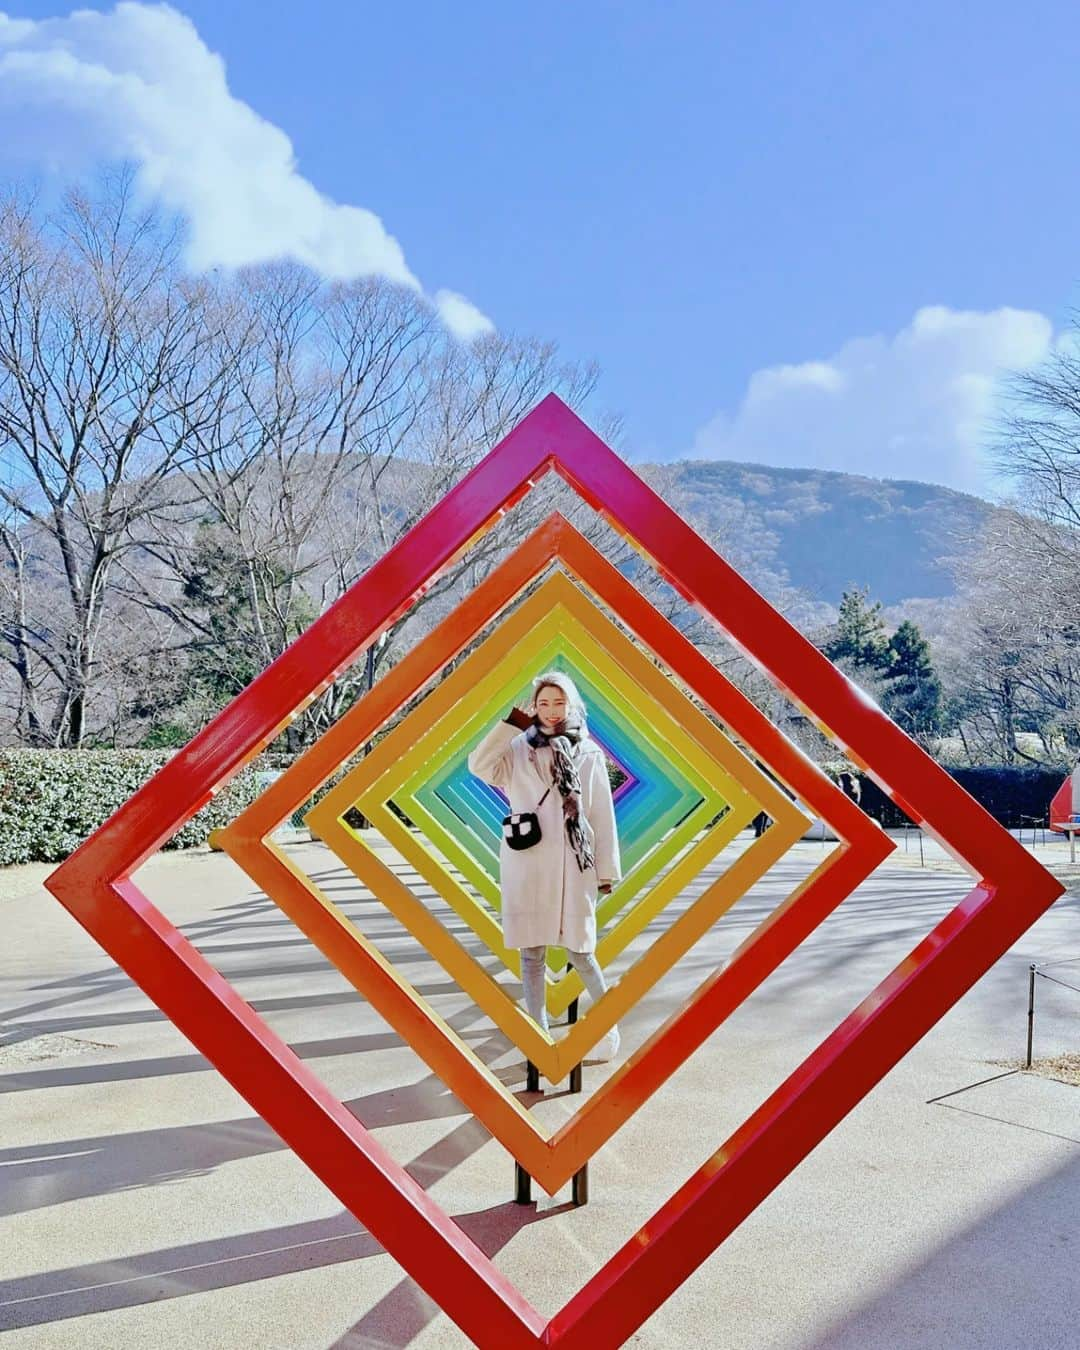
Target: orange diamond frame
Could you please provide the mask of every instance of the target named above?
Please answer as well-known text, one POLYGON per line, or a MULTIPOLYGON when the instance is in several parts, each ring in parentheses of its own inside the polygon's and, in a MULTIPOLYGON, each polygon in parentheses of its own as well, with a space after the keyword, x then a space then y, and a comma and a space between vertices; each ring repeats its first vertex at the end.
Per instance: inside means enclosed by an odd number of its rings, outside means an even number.
MULTIPOLYGON (((692 1272, 1060 895, 1064 888, 881 711, 801 636, 553 394, 546 399, 324 615, 48 878, 47 887, 464 1331, 480 1344, 591 1348, 622 1343, 692 1272), (697 605, 976 879, 960 902, 644 1226, 548 1322, 131 881, 132 873, 391 624, 475 540, 552 468, 625 535, 685 598, 697 605)), ((808 920, 802 907, 782 905, 732 963, 697 992, 678 1029, 666 1032, 664 1058, 701 1043, 725 1001, 755 986, 753 971, 808 920)), ((800 753, 773 733, 755 746, 780 776, 794 782, 800 753)), ((850 848, 829 873, 833 884, 849 889, 865 874, 864 859, 850 848)), ((652 1038, 620 1070, 623 1092, 647 1086, 645 1065, 652 1038)))
MULTIPOLYGON (((378 716, 388 716, 470 639, 470 622, 504 604, 549 563, 556 559, 596 587, 605 600, 631 608, 638 627, 657 644, 655 648, 732 727, 747 738, 769 725, 759 712, 666 621, 562 518, 554 515, 468 597, 469 618, 456 609, 230 826, 219 834, 220 843, 328 958, 410 1043, 440 1077, 550 1194, 566 1182, 746 996, 740 955, 722 975, 730 996, 717 1003, 716 1021, 674 1046, 667 1032, 680 1030, 697 997, 672 1016, 632 1059, 586 1099, 581 1109, 550 1138, 535 1119, 315 884, 266 836, 307 798, 317 782, 373 734, 378 716), (628 1092, 624 1078, 630 1065, 638 1066, 628 1092)), ((758 788, 764 808, 773 812, 778 823, 750 847, 653 943, 648 966, 631 969, 585 1019, 596 1023, 575 1054, 566 1055, 513 1004, 498 985, 462 951, 451 972, 466 989, 485 978, 492 986, 485 1010, 554 1081, 564 1076, 626 1008, 650 988, 658 965, 669 966, 802 834, 806 821, 779 790, 762 781, 758 788)), ((845 839, 778 908, 797 906, 801 930, 812 931, 851 890, 851 875, 832 876, 849 847, 857 852, 860 880, 892 845, 824 775, 806 765, 793 790, 807 791, 845 839)), ((438 922, 393 874, 382 868, 377 895, 394 883, 415 932, 426 922, 433 948, 458 947, 438 922)), ((786 940, 757 962, 754 987, 797 945, 793 928, 786 940)), ((508 645, 531 622, 528 604, 517 610, 504 635, 508 645)))

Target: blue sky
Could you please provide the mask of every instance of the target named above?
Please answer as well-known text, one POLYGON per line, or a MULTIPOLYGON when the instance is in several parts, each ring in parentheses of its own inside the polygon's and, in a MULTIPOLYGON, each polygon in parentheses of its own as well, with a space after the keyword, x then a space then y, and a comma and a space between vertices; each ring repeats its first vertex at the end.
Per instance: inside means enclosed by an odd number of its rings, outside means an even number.
POLYGON ((244 260, 245 249, 295 251, 315 262, 415 276, 433 297, 445 289, 471 302, 457 311, 466 337, 484 325, 557 339, 567 356, 598 359, 603 372, 599 405, 623 413, 632 457, 715 455, 985 486, 981 448, 1000 396, 999 371, 1037 361, 1067 322, 1080 267, 1075 76, 1080 49, 1080 10, 1070 4, 822 4, 608 3, 357 5, 324 0, 306 6, 194 0, 174 8, 100 5, 98 23, 71 22, 64 4, 8 4, 0 31, 0 172, 68 165, 67 147, 97 159, 146 152, 154 180, 202 220, 202 261, 244 260), (293 181, 276 216, 297 215, 293 234, 251 244, 253 207, 226 197, 246 169, 259 182, 290 174, 340 205, 374 212, 385 231, 340 211, 328 226, 293 181), (237 122, 214 155, 178 167, 184 136, 215 139, 213 119, 199 128, 200 81, 213 82, 213 52, 224 61, 228 116, 237 122), (262 119, 290 139, 295 165, 277 148, 251 130, 262 119))

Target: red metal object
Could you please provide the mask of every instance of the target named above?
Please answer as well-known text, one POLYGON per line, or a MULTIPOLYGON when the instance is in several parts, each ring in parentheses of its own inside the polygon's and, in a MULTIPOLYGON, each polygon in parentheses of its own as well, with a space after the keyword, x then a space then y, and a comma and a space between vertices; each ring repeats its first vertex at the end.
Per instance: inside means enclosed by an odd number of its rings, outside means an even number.
MULTIPOLYGON (((589 1349, 620 1344, 733 1230, 1064 890, 1062 886, 751 588, 554 396, 549 396, 481 464, 304 635, 50 877, 47 886, 476 1343, 503 1347, 553 1345, 589 1349), (640 1231, 547 1324, 510 1283, 130 881, 130 873, 184 822, 301 707, 385 630, 419 592, 549 468, 554 468, 636 545, 677 589, 704 611, 978 879, 967 896, 640 1231)), ((695 996, 698 1033, 721 979, 719 975, 695 996)), ((741 962, 749 981, 754 962, 741 962)))
POLYGON ((1080 764, 1065 779, 1051 800, 1049 811, 1049 829, 1060 833, 1075 834, 1080 833, 1080 764))

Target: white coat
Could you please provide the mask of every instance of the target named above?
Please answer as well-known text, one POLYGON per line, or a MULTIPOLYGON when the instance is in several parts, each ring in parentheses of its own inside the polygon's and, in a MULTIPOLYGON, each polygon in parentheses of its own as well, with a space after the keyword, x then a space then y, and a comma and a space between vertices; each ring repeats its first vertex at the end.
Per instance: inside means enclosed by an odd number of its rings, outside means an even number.
POLYGON ((511 812, 536 811, 542 839, 530 849, 514 851, 502 840, 500 852, 500 879, 504 941, 508 947, 562 946, 576 952, 593 952, 596 945, 596 900, 599 882, 616 882, 622 877, 612 795, 602 749, 587 736, 574 750, 581 783, 582 812, 594 832, 595 867, 582 872, 566 834, 561 795, 553 785, 553 753, 550 747, 532 747, 514 725, 503 722, 494 727, 471 753, 467 762, 472 773, 508 794, 511 812), (546 788, 552 789, 538 808, 546 788))

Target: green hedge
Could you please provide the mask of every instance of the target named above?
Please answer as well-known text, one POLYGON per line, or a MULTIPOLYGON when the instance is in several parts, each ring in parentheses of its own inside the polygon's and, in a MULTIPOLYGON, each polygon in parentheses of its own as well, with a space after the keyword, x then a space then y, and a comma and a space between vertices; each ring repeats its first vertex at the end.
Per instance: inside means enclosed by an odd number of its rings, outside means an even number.
MULTIPOLYGON (((156 750, 15 750, 0 750, 0 866, 31 861, 59 862, 66 857, 170 758, 169 752, 156 750)), ((194 847, 205 842, 211 830, 227 824, 258 795, 258 768, 252 765, 245 768, 164 846, 168 848, 194 847)))
MULTIPOLYGON (((948 773, 1000 823, 1011 829, 1047 820, 1050 800, 1065 776, 1066 770, 1029 765, 994 766, 950 767, 948 773)), ((861 777, 861 804, 864 810, 888 828, 904 825, 908 819, 869 778, 861 777)))
MULTIPOLYGON (((59 862, 66 857, 169 759, 169 752, 156 750, 15 750, 0 750, 0 866, 33 861, 59 862)), ((1013 827, 1046 817, 1049 801, 1065 773, 1032 766, 981 766, 950 769, 952 776, 1002 824, 1013 827)), ((259 772, 269 767, 284 768, 286 760, 269 755, 242 771, 164 846, 171 849, 203 845, 212 830, 227 824, 259 795, 259 772)), ((907 818, 868 778, 861 779, 861 806, 887 827, 902 825, 907 818)), ((320 797, 349 770, 346 764, 315 797, 320 797)), ((296 813, 296 824, 310 806, 309 802, 296 813)))

